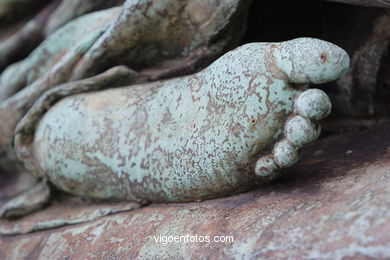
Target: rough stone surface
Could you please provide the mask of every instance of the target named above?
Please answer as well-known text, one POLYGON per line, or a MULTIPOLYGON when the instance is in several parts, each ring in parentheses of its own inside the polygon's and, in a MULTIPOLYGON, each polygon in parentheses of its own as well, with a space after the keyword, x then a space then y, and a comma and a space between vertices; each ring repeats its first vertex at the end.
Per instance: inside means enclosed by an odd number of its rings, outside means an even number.
POLYGON ((124 2, 120 0, 49 0, 2 0, 0 3, 0 72, 8 65, 17 61, 27 56, 39 43, 64 24, 84 14, 99 10, 116 6, 124 2))
MULTIPOLYGON (((390 255, 390 158, 390 125, 384 125, 376 129, 365 132, 325 138, 307 147, 303 153, 302 160, 295 166, 283 172, 282 177, 272 184, 259 188, 254 191, 222 199, 210 200, 197 203, 151 205, 144 208, 109 216, 85 223, 26 235, 0 237, 0 259, 34 259, 95 258, 126 259, 135 257, 152 258, 191 258, 195 259, 209 257, 228 258, 329 259, 388 259, 390 255), (234 236, 234 243, 188 243, 184 245, 177 243, 163 244, 155 242, 153 236, 164 235, 229 235, 234 236)), ((71 208, 64 205, 63 214, 78 213, 79 207, 71 208)), ((0 199, 3 200, 6 189, 2 189, 0 199)), ((52 208, 46 210, 35 214, 47 214, 52 208)))

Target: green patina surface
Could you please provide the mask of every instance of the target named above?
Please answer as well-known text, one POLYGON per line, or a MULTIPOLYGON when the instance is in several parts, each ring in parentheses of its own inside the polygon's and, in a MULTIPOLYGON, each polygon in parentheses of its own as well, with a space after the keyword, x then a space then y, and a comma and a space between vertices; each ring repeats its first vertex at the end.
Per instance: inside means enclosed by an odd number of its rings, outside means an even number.
MULTIPOLYGON (((17 142, 26 139, 21 125, 21 136, 17 136, 16 148, 30 153, 21 155, 34 173, 45 176, 60 189, 88 198, 146 201, 183 201, 227 195, 249 188, 260 179, 254 173, 254 163, 265 156, 275 161, 273 170, 269 172, 258 166, 258 175, 274 175, 277 169, 290 165, 297 160, 297 151, 302 144, 312 140, 316 134, 309 135, 298 144, 286 139, 283 131, 286 121, 300 113, 307 119, 320 119, 329 113, 330 104, 325 94, 316 90, 305 91, 297 89, 290 83, 321 83, 335 79, 346 73, 349 67, 349 58, 343 50, 330 43, 310 38, 301 38, 281 43, 254 43, 245 45, 226 54, 204 70, 194 75, 163 81, 71 96, 58 102, 41 119, 30 143, 17 142), (294 100, 298 97, 299 108, 294 106, 294 100)), ((301 122, 296 120, 288 125, 295 139, 302 126, 301 122)))
MULTIPOLYGON (((12 144, 16 125, 37 99, 58 85, 98 75, 106 70, 120 65, 124 65, 139 72, 139 77, 135 79, 138 83, 154 81, 161 78, 167 78, 191 73, 200 69, 234 46, 238 44, 244 31, 245 24, 238 21, 245 18, 251 0, 232 0, 220 2, 215 0, 193 1, 177 1, 127 0, 122 6, 84 15, 71 21, 52 33, 27 57, 19 62, 9 65, 0 75, 0 119, 3 123, 0 127, 0 165, 6 169, 11 165, 18 165, 12 144)), ((2 44, 1 48, 8 46, 2 44)))

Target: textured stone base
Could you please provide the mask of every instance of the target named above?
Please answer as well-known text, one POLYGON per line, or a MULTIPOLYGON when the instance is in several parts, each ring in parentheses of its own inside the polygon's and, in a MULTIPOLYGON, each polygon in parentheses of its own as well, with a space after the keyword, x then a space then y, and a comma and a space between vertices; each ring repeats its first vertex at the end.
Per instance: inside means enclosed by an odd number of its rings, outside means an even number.
MULTIPOLYGON (((329 259, 345 259, 390 258, 390 125, 383 126, 366 132, 330 137, 308 146, 303 153, 301 162, 284 172, 282 177, 272 184, 247 193, 221 199, 205 201, 199 203, 151 205, 141 209, 116 214, 85 223, 24 235, 0 237, 0 259, 30 258, 51 259, 70 257, 68 259, 91 257, 118 259, 141 256, 149 258, 204 258, 208 257, 225 258, 237 258, 300 259, 304 258, 329 259), (234 243, 156 243, 153 236, 164 235, 188 235, 217 236, 226 235, 234 237, 234 243)), ((50 209, 35 214, 47 214, 50 209)), ((73 209, 63 207, 64 211, 73 209)))

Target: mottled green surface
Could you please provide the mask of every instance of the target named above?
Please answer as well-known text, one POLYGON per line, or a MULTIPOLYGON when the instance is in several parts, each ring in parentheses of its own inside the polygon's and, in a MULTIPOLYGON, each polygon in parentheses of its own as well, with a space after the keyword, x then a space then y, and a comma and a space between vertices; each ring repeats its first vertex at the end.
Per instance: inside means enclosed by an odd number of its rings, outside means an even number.
POLYGON ((14 131, 18 122, 31 107, 34 102, 47 91, 61 84, 94 76, 119 65, 124 65, 140 73, 137 82, 149 82, 154 80, 192 73, 207 65, 227 50, 238 44, 244 31, 246 14, 251 0, 232 0, 220 2, 215 0, 193 1, 177 1, 127 0, 122 6, 84 15, 66 24, 51 34, 29 56, 17 63, 8 66, 0 76, 0 119, 3 123, 0 127, 0 165, 7 170, 10 165, 17 165, 13 145, 14 131))
MULTIPOLYGON (((294 112, 294 100, 301 91, 288 83, 320 83, 335 79, 346 73, 349 67, 349 59, 345 52, 333 44, 310 38, 302 38, 282 43, 254 43, 245 45, 226 54, 203 71, 190 76, 152 83, 71 96, 60 101, 47 112, 39 123, 33 136, 20 125, 16 141, 16 147, 29 169, 40 176, 45 176, 60 189, 88 198, 146 201, 184 201, 226 195, 247 189, 258 180, 254 172, 254 164, 259 157, 269 160, 256 165, 257 176, 272 177, 277 169, 289 166, 297 160, 298 150, 301 145, 316 138, 315 128, 308 131, 315 131, 298 142, 291 141, 283 137, 283 130, 286 120, 300 111, 308 119, 320 119, 329 113, 330 104, 324 92, 308 91, 301 94, 312 98, 300 98, 294 112), (276 143, 273 151, 268 150, 276 143), (273 167, 271 171, 263 167, 273 167)), ((308 126, 292 122, 289 126, 294 135, 308 126)))

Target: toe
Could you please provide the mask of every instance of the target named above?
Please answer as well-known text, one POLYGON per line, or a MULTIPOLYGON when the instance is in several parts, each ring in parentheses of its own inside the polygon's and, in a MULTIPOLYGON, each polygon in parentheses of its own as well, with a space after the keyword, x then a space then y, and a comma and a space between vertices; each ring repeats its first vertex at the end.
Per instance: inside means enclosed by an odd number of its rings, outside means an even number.
POLYGON ((299 94, 294 103, 294 114, 287 121, 284 128, 284 135, 283 139, 275 143, 271 154, 265 155, 256 161, 255 170, 256 175, 260 177, 269 177, 276 176, 277 170, 288 167, 294 164, 299 160, 300 154, 300 148, 306 144, 315 140, 319 137, 320 131, 320 126, 316 124, 316 121, 323 119, 331 112, 331 103, 328 96, 322 90, 316 89, 309 89, 299 94))
POLYGON ((288 120, 285 129, 285 135, 288 140, 295 146, 302 147, 302 146, 315 140, 319 137, 320 131, 320 127, 315 125, 312 121, 302 116, 298 115, 288 120))
POLYGON ((299 160, 299 153, 298 148, 295 147, 286 139, 283 140, 275 144, 273 151, 274 159, 276 164, 281 168, 287 167, 292 165, 299 160))
POLYGON ((277 166, 274 160, 272 155, 267 155, 262 157, 256 162, 255 171, 256 175, 262 177, 268 177, 274 175, 278 167, 277 166))
POLYGON ((301 93, 298 97, 295 102, 295 107, 296 113, 314 120, 320 120, 328 116, 331 110, 331 103, 329 98, 326 93, 321 90, 317 89, 310 89, 301 93))

